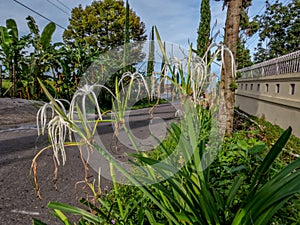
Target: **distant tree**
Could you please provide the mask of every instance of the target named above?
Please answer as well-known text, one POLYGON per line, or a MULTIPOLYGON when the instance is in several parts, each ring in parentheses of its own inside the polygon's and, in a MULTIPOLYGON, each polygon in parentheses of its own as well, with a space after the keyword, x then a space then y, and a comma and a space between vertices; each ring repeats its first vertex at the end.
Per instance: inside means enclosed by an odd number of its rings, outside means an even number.
POLYGON ((254 63, 251 60, 250 50, 246 48, 246 40, 257 32, 259 28, 259 24, 256 20, 252 20, 250 21, 247 10, 250 5, 251 5, 251 1, 243 1, 242 8, 242 10, 240 18, 240 29, 238 42, 237 46, 236 61, 237 70, 248 66, 250 66, 254 63))
POLYGON ((245 46, 246 40, 242 38, 242 35, 240 35, 238 44, 237 48, 237 52, 236 63, 237 69, 239 69, 250 66, 254 63, 251 60, 250 50, 246 48, 246 44, 245 46))
POLYGON ((154 69, 155 58, 154 60, 155 53, 154 36, 154 27, 152 27, 151 32, 149 38, 149 50, 147 64, 147 73, 146 75, 150 77, 151 76, 152 76, 154 69))
MULTIPOLYGON (((92 48, 99 50, 101 52, 109 50, 123 45, 125 41, 125 29, 124 28, 126 24, 126 8, 123 1, 107 0, 103 0, 101 1, 93 1, 91 5, 83 9, 81 5, 80 5, 72 10, 72 14, 70 20, 70 24, 63 34, 63 38, 66 43, 71 46, 74 46, 75 40, 79 45, 83 46, 87 44, 92 48)), ((131 8, 129 14, 130 22, 129 20, 130 28, 130 40, 135 41, 141 41, 146 40, 145 29, 145 25, 131 8)))
POLYGON ((300 7, 300 0, 292 0, 289 4, 285 5, 277 0, 271 5, 270 1, 266 1, 266 9, 264 14, 255 18, 260 23, 259 32, 260 39, 255 51, 254 58, 255 62, 259 62, 284 55, 289 53, 300 49, 300 7))
POLYGON ((210 44, 210 29, 211 17, 210 4, 210 0, 203 0, 201 1, 200 16, 200 21, 198 31, 197 46, 197 50, 196 52, 198 56, 203 57, 208 48, 210 44))

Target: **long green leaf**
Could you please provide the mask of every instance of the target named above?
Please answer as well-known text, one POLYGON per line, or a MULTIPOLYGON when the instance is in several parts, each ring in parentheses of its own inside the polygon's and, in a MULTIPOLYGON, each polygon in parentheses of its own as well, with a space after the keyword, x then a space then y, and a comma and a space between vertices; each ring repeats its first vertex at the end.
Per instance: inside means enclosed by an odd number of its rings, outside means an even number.
POLYGON ((243 178, 241 177, 236 177, 233 182, 233 184, 229 192, 229 194, 226 200, 226 206, 229 207, 231 206, 232 202, 233 201, 240 186, 243 181, 243 178))
POLYGON ((37 25, 36 22, 32 16, 29 16, 25 19, 27 20, 27 24, 29 28, 31 33, 35 34, 35 36, 39 38, 39 30, 37 25))
POLYGON ((290 126, 288 129, 284 131, 284 132, 277 141, 271 149, 263 161, 261 165, 258 169, 252 182, 250 192, 249 199, 254 194, 262 180, 263 176, 267 173, 274 161, 283 149, 283 148, 287 142, 291 134, 292 130, 292 129, 290 126))
POLYGON ((32 220, 32 224, 35 225, 47 225, 47 224, 37 219, 33 218, 32 220))
POLYGON ((13 19, 8 19, 7 21, 6 19, 6 24, 7 28, 9 31, 11 37, 13 41, 13 42, 17 43, 18 41, 18 28, 15 20, 13 19))
POLYGON ((83 217, 88 221, 96 224, 100 222, 98 217, 90 213, 83 209, 66 204, 55 202, 51 202, 48 204, 48 208, 62 211, 70 213, 75 215, 79 215, 83 217))
MULTIPOLYGON (((165 45, 162 41, 160 35, 156 26, 154 26, 154 29, 157 39, 163 59, 164 59, 165 65, 169 66, 168 67, 168 69, 172 76, 172 80, 175 81, 175 74, 171 71, 175 71, 172 68, 166 53, 165 45)), ((176 85, 176 82, 173 83, 176 85)), ((177 85, 179 85, 178 83, 177 85)))
POLYGON ((7 29, 6 27, 0 26, 0 45, 3 51, 6 56, 7 59, 9 57, 11 53, 11 49, 12 39, 11 39, 7 29))
POLYGON ((125 177, 135 185, 138 186, 141 191, 155 204, 165 213, 167 217, 173 221, 173 223, 179 225, 179 224, 173 214, 165 208, 163 206, 160 202, 153 194, 149 189, 143 186, 141 182, 140 182, 126 170, 110 155, 99 146, 95 143, 94 142, 94 146, 99 153, 107 160, 111 162, 125 177))
POLYGON ((51 22, 47 24, 47 25, 42 32, 40 40, 41 44, 43 47, 45 49, 50 46, 50 44, 53 34, 55 31, 56 27, 55 23, 51 22))
POLYGON ((72 225, 72 224, 68 219, 60 210, 54 209, 55 210, 51 213, 56 217, 62 222, 66 225, 72 225))
POLYGON ((101 206, 103 206, 99 208, 97 207, 93 204, 84 198, 83 198, 79 201, 90 209, 96 212, 96 213, 104 218, 105 218, 108 216, 100 209, 105 208, 108 210, 109 210, 109 207, 106 208, 106 206, 107 202, 102 200, 101 198, 96 199, 101 203, 101 206))
POLYGON ((160 223, 158 223, 156 222, 155 219, 149 210, 145 210, 145 213, 151 225, 164 225, 160 223))
POLYGON ((251 198, 247 198, 244 207, 240 209, 235 218, 233 223, 234 225, 241 224, 251 224, 246 222, 251 219, 256 224, 267 224, 270 219, 274 214, 280 207, 277 205, 282 205, 289 200, 291 196, 295 194, 300 192, 300 187, 299 183, 300 177, 300 158, 287 166, 282 170, 274 177, 261 187, 251 198))

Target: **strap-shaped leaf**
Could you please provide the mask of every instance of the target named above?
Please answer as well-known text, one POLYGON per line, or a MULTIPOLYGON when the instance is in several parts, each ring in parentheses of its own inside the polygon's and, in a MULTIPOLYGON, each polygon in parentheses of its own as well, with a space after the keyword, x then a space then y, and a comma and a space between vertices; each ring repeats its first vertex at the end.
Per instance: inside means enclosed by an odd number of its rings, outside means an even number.
POLYGON ((49 47, 53 34, 55 31, 56 27, 55 23, 51 22, 44 28, 44 29, 41 35, 41 41, 40 39, 41 44, 45 50, 48 46, 49 47))
POLYGON ((37 219, 33 218, 32 220, 32 224, 35 225, 47 225, 47 224, 37 219))
POLYGON ((16 22, 14 19, 9 19, 7 20, 6 21, 6 25, 9 30, 9 33, 13 41, 14 42, 16 42, 14 43, 18 42, 18 30, 16 22))
POLYGON ((39 38, 39 29, 36 23, 36 22, 33 17, 29 16, 25 19, 27 20, 27 24, 29 28, 31 33, 35 34, 35 36, 39 38))
POLYGON ((288 129, 284 131, 284 132, 271 149, 263 161, 261 165, 258 169, 252 182, 250 192, 249 199, 254 194, 258 187, 261 182, 262 177, 267 173, 274 161, 283 149, 283 148, 287 142, 291 134, 292 130, 292 129, 290 126, 288 129))
POLYGON ((8 44, 12 43, 12 40, 11 39, 7 28, 3 26, 0 26, 0 44, 2 45, 4 43, 8 44))
POLYGON ((68 220, 67 216, 64 215, 60 210, 54 209, 55 210, 51 213, 56 217, 62 222, 66 225, 72 225, 72 223, 68 220))
POLYGON ((56 202, 51 202, 48 204, 48 208, 62 211, 74 214, 74 215, 78 215, 82 216, 88 221, 96 224, 100 222, 98 217, 97 216, 90 213, 83 209, 80 209, 80 208, 65 204, 56 202))

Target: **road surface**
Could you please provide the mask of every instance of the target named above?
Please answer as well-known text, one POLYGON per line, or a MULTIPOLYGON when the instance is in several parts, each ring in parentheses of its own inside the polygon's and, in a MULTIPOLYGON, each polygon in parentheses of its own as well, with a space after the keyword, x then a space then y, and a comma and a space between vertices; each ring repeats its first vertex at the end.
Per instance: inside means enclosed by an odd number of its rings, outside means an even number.
MULTIPOLYGON (((80 156, 78 148, 74 147, 67 149, 67 160, 65 165, 59 167, 57 185, 57 190, 55 189, 52 181, 54 168, 52 150, 43 153, 38 160, 37 169, 42 199, 38 199, 30 175, 30 170, 32 159, 39 149, 47 145, 47 137, 43 137, 37 138, 37 131, 33 123, 24 125, 24 127, 16 126, 12 129, 6 126, 4 129, 0 129, 0 224, 7 225, 13 224, 20 225, 26 225, 31 224, 32 217, 39 219, 48 224, 61 224, 51 215, 47 205, 49 201, 55 201, 80 206, 79 200, 83 197, 90 195, 90 191, 83 183, 85 172, 80 156)), ((149 120, 148 108, 131 112, 129 118, 129 125, 132 132, 137 138, 138 144, 144 147, 151 145, 150 131, 158 132, 162 139, 165 134, 165 128, 174 118, 175 109, 172 105, 164 104, 156 108, 153 115, 155 120, 149 120), (152 127, 149 132, 149 123, 152 127)), ((125 158, 124 153, 130 149, 130 144, 124 140, 117 143, 113 136, 113 124, 102 124, 98 129, 99 136, 104 146, 117 158, 125 158)), ((89 182, 97 178, 97 173, 91 169, 89 175, 89 182)), ((111 182, 101 178, 101 186, 104 190, 111 182)))

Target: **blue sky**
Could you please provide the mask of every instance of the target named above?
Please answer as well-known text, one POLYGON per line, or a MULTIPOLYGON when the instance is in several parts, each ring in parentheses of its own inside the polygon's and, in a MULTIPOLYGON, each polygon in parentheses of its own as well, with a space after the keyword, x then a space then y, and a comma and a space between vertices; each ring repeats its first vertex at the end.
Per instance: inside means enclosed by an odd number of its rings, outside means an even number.
MULTIPOLYGON (((156 25, 160 32, 162 39, 166 41, 178 44, 184 47, 188 47, 188 42, 196 44, 197 32, 200 15, 200 8, 201 0, 129 0, 130 5, 137 14, 146 25, 148 35, 152 25, 156 25)), ((69 18, 71 14, 70 9, 79 5, 82 4, 83 6, 91 4, 92 0, 81 1, 79 0, 17 0, 20 2, 33 9, 48 18, 54 21, 63 27, 67 27, 69 18), (59 8, 55 7, 54 5, 58 6, 59 8)), ((25 18, 29 15, 33 16, 41 29, 49 22, 12 0, 0 0, 0 25, 5 25, 6 18, 14 18, 17 22, 21 35, 28 33, 28 30, 25 18)), ((223 1, 219 1, 211 0, 212 23, 218 22, 214 33, 220 30, 222 34, 226 15, 226 10, 222 12, 223 1)), ((250 17, 258 13, 263 13, 262 9, 266 1, 252 0, 253 3, 249 10, 250 17)), ((54 38, 54 41, 61 41, 61 37, 63 32, 63 28, 57 27, 54 38)), ((255 43, 259 38, 251 38, 249 41, 252 49, 255 47, 255 43)), ((221 40, 220 36, 217 41, 221 40)))

